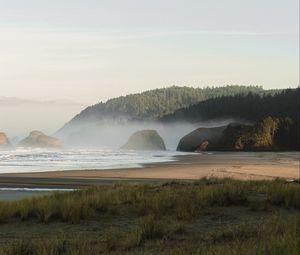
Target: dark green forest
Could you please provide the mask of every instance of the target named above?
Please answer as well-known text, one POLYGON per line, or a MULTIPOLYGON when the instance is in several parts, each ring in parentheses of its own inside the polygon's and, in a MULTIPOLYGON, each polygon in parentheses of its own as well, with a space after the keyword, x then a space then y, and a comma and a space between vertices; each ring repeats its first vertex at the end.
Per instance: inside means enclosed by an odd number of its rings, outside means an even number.
POLYGON ((166 123, 183 122, 196 123, 209 120, 234 119, 235 122, 244 123, 248 124, 229 125, 224 132, 223 137, 223 141, 210 149, 225 150, 299 150, 299 110, 300 88, 280 90, 265 90, 261 87, 255 86, 229 86, 213 88, 203 88, 175 87, 152 90, 137 94, 129 95, 109 100, 105 103, 100 103, 85 109, 70 122, 65 127, 71 126, 78 123, 92 123, 99 120, 112 119, 118 120, 123 117, 127 120, 145 121, 150 120, 166 123))
POLYGON ((272 95, 278 91, 276 90, 265 90, 259 86, 249 86, 229 85, 231 86, 217 87, 196 88, 186 87, 176 87, 176 86, 165 88, 152 90, 137 94, 132 94, 108 100, 107 102, 101 102, 95 105, 86 108, 81 113, 74 117, 71 123, 75 122, 99 120, 107 118, 117 118, 121 116, 125 116, 135 120, 152 120, 159 119, 166 115, 174 113, 176 110, 190 106, 209 99, 231 96, 238 95, 245 95, 249 93, 261 96, 267 94, 272 95))
POLYGON ((195 123, 206 120, 233 118, 244 120, 255 121, 262 119, 269 116, 283 118, 288 117, 299 123, 299 108, 300 88, 295 89, 287 89, 275 93, 265 94, 249 92, 248 94, 243 94, 224 96, 213 98, 207 100, 176 111, 172 114, 169 114, 160 119, 163 121, 168 122, 184 121, 195 123))

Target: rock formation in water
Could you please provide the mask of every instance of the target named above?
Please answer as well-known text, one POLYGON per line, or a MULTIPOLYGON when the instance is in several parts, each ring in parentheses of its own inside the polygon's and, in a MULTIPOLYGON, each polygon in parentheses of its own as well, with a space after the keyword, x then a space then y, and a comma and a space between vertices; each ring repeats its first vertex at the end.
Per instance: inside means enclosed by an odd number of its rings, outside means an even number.
POLYGON ((48 136, 43 133, 39 131, 32 131, 29 135, 29 136, 22 140, 18 145, 18 146, 25 147, 29 147, 48 148, 57 148, 61 147, 61 143, 59 139, 49 136, 48 136))
POLYGON ((290 150, 299 150, 300 147, 299 142, 299 122, 296 122, 289 118, 278 118, 268 117, 250 125, 241 124, 229 125, 227 127, 223 132, 223 136, 219 147, 223 150, 238 151, 267 151, 290 150))
POLYGON ((135 133, 131 135, 127 143, 121 147, 121 149, 136 150, 166 150, 165 144, 162 138, 158 133, 156 130, 143 130, 141 131, 135 132, 135 133))
POLYGON ((11 147, 11 143, 10 143, 8 138, 6 134, 4 132, 0 132, 0 149, 5 149, 11 147))
POLYGON ((200 151, 211 150, 217 147, 222 137, 222 134, 226 127, 227 126, 221 126, 223 127, 205 128, 199 128, 193 131, 182 138, 179 143, 177 147, 178 152, 179 151, 191 152, 200 151))
POLYGON ((299 121, 294 121, 290 118, 277 118, 267 117, 255 123, 249 124, 232 123, 227 126, 212 128, 200 128, 192 132, 181 139, 176 150, 192 152, 206 150, 227 151, 261 151, 300 150, 299 125, 299 121))

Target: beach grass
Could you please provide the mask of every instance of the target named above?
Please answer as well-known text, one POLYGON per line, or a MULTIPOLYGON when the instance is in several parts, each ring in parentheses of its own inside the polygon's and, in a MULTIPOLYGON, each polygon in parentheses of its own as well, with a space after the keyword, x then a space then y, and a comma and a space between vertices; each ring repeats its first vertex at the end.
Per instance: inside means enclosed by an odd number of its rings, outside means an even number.
POLYGON ((241 181, 229 179, 202 179, 194 182, 182 181, 174 181, 158 185, 130 184, 118 183, 114 185, 98 186, 72 192, 61 193, 9 202, 0 202, 0 254, 33 254, 176 254, 299 254, 300 204, 300 185, 296 182, 290 183, 283 180, 265 181, 241 181), (10 232, 9 238, 5 233, 10 232))

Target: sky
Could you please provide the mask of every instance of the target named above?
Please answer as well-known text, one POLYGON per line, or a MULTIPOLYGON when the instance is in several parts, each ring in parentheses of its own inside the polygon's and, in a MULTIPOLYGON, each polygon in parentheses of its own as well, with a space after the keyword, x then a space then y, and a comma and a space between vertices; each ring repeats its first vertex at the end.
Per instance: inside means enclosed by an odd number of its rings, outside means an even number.
POLYGON ((23 113, 2 104, 8 100, 16 100, 26 111, 28 126, 13 133, 25 132, 34 126, 41 129, 47 127, 48 132, 54 131, 78 112, 78 109, 113 97, 160 87, 175 85, 182 86, 219 86, 229 84, 261 85, 267 88, 281 88, 299 86, 299 0, 153 0, 149 1, 131 0, 12 0, 0 0, 0 99, 0 107, 10 117, 4 121, 0 116, 0 130, 15 128, 15 122, 25 117, 23 113), (37 103, 49 110, 54 117, 57 112, 56 126, 49 129, 49 124, 52 120, 39 115, 40 124, 32 121, 31 114, 32 106, 37 103))

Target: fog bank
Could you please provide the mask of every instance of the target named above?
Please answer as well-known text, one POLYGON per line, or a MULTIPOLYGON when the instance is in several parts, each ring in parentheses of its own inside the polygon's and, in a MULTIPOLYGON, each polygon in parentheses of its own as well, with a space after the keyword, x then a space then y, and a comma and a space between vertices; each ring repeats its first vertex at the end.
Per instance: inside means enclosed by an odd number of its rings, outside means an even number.
POLYGON ((55 135, 61 139, 66 147, 84 147, 88 148, 92 147, 103 148, 118 148, 127 142, 130 135, 139 130, 152 129, 157 131, 163 139, 168 150, 176 150, 178 143, 181 138, 197 128, 204 127, 214 127, 226 125, 236 121, 231 119, 226 120, 214 121, 208 121, 194 124, 181 122, 168 124, 164 124, 155 122, 135 122, 131 121, 118 123, 118 122, 112 120, 108 120, 95 123, 90 123, 78 124, 65 127, 55 135))

